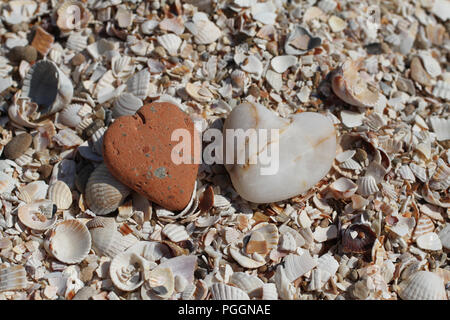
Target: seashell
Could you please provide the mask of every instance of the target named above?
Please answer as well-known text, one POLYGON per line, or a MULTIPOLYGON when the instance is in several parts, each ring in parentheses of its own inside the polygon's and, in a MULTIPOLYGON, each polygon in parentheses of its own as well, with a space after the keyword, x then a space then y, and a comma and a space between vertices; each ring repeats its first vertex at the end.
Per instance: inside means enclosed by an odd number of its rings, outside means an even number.
POLYGON ((72 128, 76 128, 78 124, 82 121, 82 117, 79 114, 79 113, 83 106, 79 104, 72 104, 67 106, 59 113, 58 117, 58 121, 64 125, 68 126, 72 128))
POLYGON ((71 101, 73 94, 73 88, 71 80, 56 66, 56 64, 48 60, 40 60, 33 65, 29 70, 23 82, 22 91, 23 96, 28 97, 40 106, 42 105, 41 114, 51 114, 60 110, 71 101))
POLYGON ((18 217, 20 222, 27 227, 34 230, 42 231, 46 230, 50 228, 56 223, 57 217, 55 214, 56 210, 56 206, 53 205, 52 201, 43 199, 45 200, 38 200, 19 207, 18 210, 18 217))
POLYGON ((285 50, 286 54, 291 55, 301 55, 321 45, 322 41, 320 37, 314 37, 310 34, 308 30, 300 26, 295 26, 294 31, 290 33, 286 40, 285 45, 285 50))
POLYGON ((61 130, 53 137, 54 141, 61 146, 68 148, 74 147, 82 144, 83 140, 79 137, 75 131, 69 128, 65 128, 61 130))
POLYGON ((337 5, 336 1, 332 0, 322 0, 318 3, 318 7, 323 11, 327 13, 330 12, 334 11, 337 6, 337 5))
POLYGON ((283 55, 285 56, 280 56, 274 57, 271 61, 271 66, 273 70, 279 73, 283 73, 289 68, 293 66, 297 63, 297 59, 295 56, 289 55, 283 55))
POLYGON ((72 195, 72 193, 70 189, 66 183, 62 181, 56 181, 56 182, 50 185, 48 189, 48 196, 49 200, 53 201, 59 210, 64 210, 69 209, 71 205, 73 200, 72 195))
POLYGON ((345 199, 349 198, 355 193, 358 188, 358 185, 356 184, 351 180, 347 178, 341 177, 332 183, 329 187, 335 199, 345 199))
POLYGON ((295 297, 295 292, 296 290, 294 286, 291 282, 286 275, 285 269, 284 269, 282 265, 279 265, 276 270, 274 277, 274 279, 277 289, 280 298, 286 300, 293 300, 295 297))
POLYGON ((411 180, 409 181, 415 182, 415 178, 414 174, 411 169, 410 166, 404 165, 402 165, 398 170, 397 174, 398 173, 402 179, 407 180, 411 180))
POLYGON ((342 110, 340 114, 341 116, 342 122, 346 127, 351 128, 361 126, 364 118, 364 114, 350 111, 346 110, 342 110))
POLYGON ((205 87, 204 87, 190 83, 187 83, 185 89, 189 96, 196 100, 200 102, 210 102, 214 97, 210 91, 205 87))
POLYGON ((441 241, 439 237, 436 233, 432 232, 421 235, 416 240, 418 247, 425 250, 436 251, 442 250, 442 245, 441 241))
POLYGON ((12 192, 15 188, 15 184, 16 180, 6 173, 0 172, 0 193, 6 193, 8 194, 12 192))
POLYGON ((198 44, 209 44, 214 42, 221 37, 222 33, 220 29, 211 21, 210 21, 205 13, 201 12, 196 12, 193 17, 193 21, 185 24, 186 28, 194 35, 194 41, 198 44))
POLYGON ((432 79, 430 75, 428 74, 424 68, 420 58, 416 56, 412 58, 410 66, 411 72, 411 79, 419 83, 419 84, 427 86, 432 85, 432 79))
POLYGON ((170 251, 168 246, 162 243, 157 242, 145 241, 139 241, 134 244, 125 251, 129 252, 133 252, 141 256, 147 260, 155 262, 161 260, 162 257, 168 258, 171 256, 170 251))
POLYGON ((178 54, 178 50, 182 42, 181 38, 174 34, 170 33, 160 36, 158 36, 157 39, 158 43, 172 56, 176 56, 178 54))
POLYGON ((184 277, 180 276, 176 276, 175 278, 174 276, 174 283, 175 291, 179 293, 181 293, 185 290, 189 283, 187 281, 184 277))
POLYGON ((295 254, 290 254, 285 257, 283 261, 284 261, 285 274, 287 278, 291 283, 308 272, 317 266, 317 261, 313 259, 308 251, 305 249, 301 255, 295 254))
POLYGON ((328 19, 328 23, 333 33, 334 31, 335 33, 343 31, 347 26, 347 25, 346 21, 338 17, 333 15, 328 19))
POLYGON ((175 224, 167 224, 162 230, 162 234, 166 236, 166 237, 170 239, 170 241, 177 242, 184 241, 189 239, 189 235, 186 231, 185 227, 181 225, 175 224))
POLYGON ((419 237, 423 235, 434 231, 434 225, 431 219, 427 216, 422 214, 419 218, 416 225, 415 229, 413 233, 412 239, 415 240, 419 237))
MULTIPOLYGON (((124 235, 117 230, 117 226, 114 218, 97 217, 86 223, 86 225, 92 237, 92 247, 98 255, 105 256, 114 257, 118 254, 123 252, 137 243, 138 239, 131 234, 124 235)), ((133 252, 137 253, 139 252, 135 251, 133 252)))
POLYGON ((180 16, 172 18, 166 18, 162 20, 159 24, 159 28, 162 30, 175 33, 175 34, 179 35, 183 34, 185 28, 184 25, 183 18, 180 16))
POLYGON ((106 127, 102 127, 100 128, 94 132, 90 138, 90 140, 92 143, 92 150, 96 153, 100 155, 102 155, 103 142, 103 138, 104 134, 106 131, 106 127))
POLYGON ((337 69, 331 77, 332 88, 334 93, 342 100, 348 104, 364 108, 369 107, 384 107, 386 103, 386 99, 382 93, 377 89, 370 87, 368 83, 360 77, 359 70, 362 64, 362 59, 355 61, 348 59, 344 62, 341 68, 337 69))
POLYGON ((116 210, 130 192, 130 189, 115 179, 110 173, 104 163, 102 163, 94 170, 88 180, 85 193, 86 195, 86 202, 89 209, 93 211, 97 215, 104 215, 116 210))
POLYGON ((24 187, 23 188, 19 188, 19 193, 18 198, 23 201, 27 203, 30 203, 36 200, 40 200, 45 199, 45 198, 47 194, 48 186, 45 182, 46 181, 35 181, 28 184, 24 187))
POLYGON ((424 199, 425 200, 429 203, 436 205, 441 207, 448 208, 450 207, 450 203, 447 201, 441 202, 439 193, 433 191, 429 188, 428 184, 425 183, 422 188, 422 195, 424 199))
POLYGON ((111 70, 114 77, 122 79, 122 78, 126 78, 130 76, 134 73, 135 68, 135 64, 130 56, 116 55, 111 60, 111 70))
POLYGON ((50 50, 54 41, 54 37, 43 29, 42 27, 38 26, 36 29, 34 37, 31 45, 39 52, 45 57, 50 50))
POLYGON ((232 86, 236 88, 242 89, 246 86, 249 81, 248 77, 247 77, 246 73, 240 70, 237 69, 233 71, 230 76, 232 86))
POLYGON ((247 293, 246 293, 242 290, 236 287, 231 286, 221 283, 214 283, 211 287, 211 292, 213 301, 214 300, 250 300, 250 299, 247 293))
POLYGON ((369 251, 372 247, 374 243, 377 238, 375 233, 373 232, 371 228, 366 225, 362 224, 353 224, 348 226, 342 234, 342 246, 344 252, 357 253, 363 253, 369 251))
MULTIPOLYGON (((208 187, 207 187, 200 197, 198 206, 199 208, 202 212, 206 212, 210 210, 214 205, 214 191, 212 187, 210 186, 208 187)), ((195 187, 194 190, 196 189, 195 187)))
POLYGON ((114 106, 112 109, 112 114, 113 118, 117 118, 126 115, 134 115, 138 109, 140 109, 143 105, 143 104, 142 100, 136 97, 133 94, 126 92, 120 95, 114 102, 114 106))
POLYGON ((0 292, 17 290, 26 289, 29 285, 27 279, 27 275, 26 271, 24 267, 20 265, 15 265, 8 267, 4 265, 0 265, 0 292))
POLYGON ((50 252, 57 260, 67 264, 73 264, 81 262, 88 254, 91 248, 91 236, 86 226, 78 220, 73 219, 71 220, 66 220, 59 223, 56 226, 52 231, 47 241, 47 245, 50 252))
POLYGON ((116 13, 115 18, 119 27, 122 28, 127 28, 131 26, 133 22, 134 15, 132 11, 128 10, 127 9, 123 7, 119 7, 116 13))
POLYGON ((147 20, 141 24, 141 30, 143 34, 148 35, 152 34, 154 30, 159 24, 159 22, 155 20, 147 20))
POLYGON ((166 299, 170 298, 174 292, 175 284, 175 278, 170 268, 165 268, 159 266, 149 272, 148 280, 148 284, 155 294, 161 298, 166 299))
POLYGON ((429 179, 427 179, 426 169, 414 163, 410 163, 409 166, 412 172, 420 181, 425 182, 429 179))
POLYGON ((88 42, 88 36, 82 34, 78 32, 76 33, 72 33, 68 38, 66 44, 66 48, 74 51, 75 52, 80 52, 87 48, 88 42))
POLYGON ((262 300, 278 300, 278 292, 275 284, 273 283, 264 283, 262 287, 261 301, 262 300))
POLYGON ((253 276, 243 272, 234 272, 230 279, 230 284, 233 284, 244 291, 245 292, 250 295, 252 292, 260 288, 264 285, 264 282, 256 276, 253 276))
POLYGON ((447 296, 443 280, 439 276, 434 273, 427 271, 418 271, 399 284, 399 288, 398 293, 400 297, 404 300, 447 300, 447 296))
POLYGON ((73 1, 65 1, 56 11, 57 15, 57 19, 56 23, 59 28, 64 32, 69 32, 74 29, 85 28, 91 19, 92 15, 84 6, 82 2, 71 0, 73 1))
POLYGON ((450 224, 448 223, 447 222, 445 226, 439 233, 439 237, 441 241, 443 247, 448 250, 450 247, 450 224))
POLYGON ((436 140, 441 141, 450 140, 450 118, 445 119, 437 117, 431 117, 430 120, 433 130, 436 135, 436 140))
POLYGON ((379 191, 376 181, 374 177, 370 175, 365 175, 365 176, 358 178, 357 182, 358 188, 357 190, 360 195, 364 196, 368 196, 374 193, 379 191))
POLYGON ((440 183, 441 190, 442 189, 447 189, 450 185, 450 167, 446 165, 446 164, 440 157, 437 161, 437 166, 432 176, 432 179, 430 183, 440 183))
POLYGON ((244 60, 240 66, 242 70, 243 70, 249 73, 254 74, 259 78, 263 71, 263 66, 262 62, 258 59, 256 55, 251 55, 244 59, 244 60))
POLYGON ((184 278, 189 283, 193 283, 194 279, 194 272, 197 267, 197 257, 194 255, 182 255, 168 259, 161 263, 160 263, 158 267, 163 268, 169 268, 172 272, 175 277, 179 276, 184 278))
POLYGON ((338 261, 334 258, 332 254, 328 253, 323 255, 317 260, 317 270, 321 270, 321 282, 324 283, 328 281, 331 277, 335 275, 339 267, 339 265, 338 261))
POLYGON ((127 80, 127 91, 132 94, 136 97, 143 100, 147 97, 150 85, 150 77, 151 77, 150 73, 148 69, 143 69, 135 74, 127 80))
POLYGON ((111 280, 115 287, 123 291, 133 291, 139 288, 144 282, 144 277, 145 271, 149 269, 148 263, 141 257, 134 253, 124 252, 117 255, 112 259, 109 269, 109 273, 111 280))
POLYGON ((442 72, 441 68, 438 61, 437 61, 432 57, 430 53, 426 52, 421 52, 419 55, 422 61, 424 68, 429 75, 434 78, 439 76, 442 72))
POLYGON ((338 231, 336 225, 330 225, 327 227, 322 227, 318 226, 315 230, 313 236, 314 236, 314 240, 320 243, 333 239, 337 238, 337 235, 338 231))
MULTIPOLYGON (((439 98, 441 98, 448 101, 450 100, 450 83, 446 81, 438 80, 435 86, 434 86, 432 94, 436 97, 439 98)), ((436 117, 431 117, 431 119, 436 118, 434 119, 439 119, 436 117)))
POLYGON ((259 261, 255 260, 244 255, 238 248, 231 246, 229 249, 229 251, 234 260, 240 265, 245 268, 254 269, 254 268, 258 268, 265 264, 265 260, 259 261))
POLYGON ((266 80, 273 89, 278 92, 279 91, 281 90, 282 86, 282 77, 280 73, 275 72, 271 70, 268 70, 266 73, 265 78, 266 76, 266 80))

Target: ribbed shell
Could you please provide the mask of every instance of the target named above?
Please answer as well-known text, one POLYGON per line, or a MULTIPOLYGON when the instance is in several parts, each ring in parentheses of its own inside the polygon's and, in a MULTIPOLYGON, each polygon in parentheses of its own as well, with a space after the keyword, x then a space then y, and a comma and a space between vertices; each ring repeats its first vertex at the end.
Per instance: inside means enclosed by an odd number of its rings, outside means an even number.
POLYGON ((180 46, 182 42, 181 38, 174 34, 171 33, 160 36, 158 36, 157 39, 158 43, 171 55, 173 56, 177 55, 178 49, 180 46))
POLYGON ((234 272, 229 282, 235 285, 244 291, 248 294, 249 294, 255 290, 262 287, 264 284, 264 282, 256 276, 253 276, 243 272, 234 272))
POLYGON ((186 231, 184 226, 176 224, 168 224, 162 229, 162 233, 173 242, 178 242, 182 241, 187 240, 189 239, 189 235, 186 231))
POLYGON ((149 90, 150 84, 150 78, 151 76, 149 71, 147 68, 138 72, 128 79, 126 84, 127 86, 127 91, 132 94, 136 97, 142 100, 146 98, 149 90))
POLYGON ((92 150, 99 155, 102 155, 103 143, 103 139, 104 133, 105 133, 107 128, 105 127, 101 127, 93 133, 93 134, 90 138, 90 139, 92 143, 92 150))
POLYGON ((119 289, 123 291, 134 291, 142 285, 144 281, 144 275, 145 267, 143 263, 143 259, 139 258, 136 254, 132 253, 124 252, 114 257, 114 258, 111 262, 109 271, 111 279, 114 285, 119 289), (123 271, 130 267, 136 268, 131 277, 127 279, 123 276, 126 272, 123 271))
POLYGON ((25 268, 23 266, 19 265, 8 267, 2 265, 0 268, 0 292, 25 289, 28 285, 25 268))
POLYGON ((48 199, 53 201, 56 205, 59 211, 60 210, 64 210, 69 209, 71 205, 73 200, 72 193, 70 189, 66 183, 62 181, 57 181, 51 185, 50 186, 48 190, 48 199))
POLYGON ((117 226, 114 218, 100 217, 96 217, 88 222, 86 225, 92 237, 92 247, 98 255, 105 256, 114 257, 118 254, 123 252, 137 242, 137 238, 130 234, 125 236, 117 230, 117 226))
POLYGON ((130 189, 115 179, 110 173, 104 163, 101 163, 94 171, 89 178, 86 187, 86 201, 89 209, 93 211, 97 215, 105 215, 117 209, 130 192, 130 189))
POLYGON ((399 286, 399 290, 398 295, 404 300, 447 300, 447 297, 444 284, 443 279, 437 275, 431 272, 425 271, 419 271, 410 276, 409 278, 401 282, 399 286))
POLYGON ((34 201, 34 200, 38 200, 45 199, 47 193, 48 187, 48 186, 44 181, 38 180, 40 181, 34 181, 28 184, 24 187, 19 189, 19 193, 18 198, 21 200, 25 201, 26 203, 30 203, 34 201))
POLYGON ((365 175, 367 176, 360 177, 357 181, 358 189, 358 193, 363 196, 367 196, 372 194, 378 191, 379 190, 376 181, 374 177, 370 175, 365 175))
POLYGON ((423 235, 434 231, 434 225, 431 219, 427 216, 423 214, 419 217, 419 218, 413 234, 413 240, 415 240, 419 237, 423 235))
POLYGON ((45 200, 38 200, 34 202, 25 205, 18 208, 18 217, 20 222, 27 227, 34 230, 43 231, 48 229, 54 225, 56 221, 56 216, 53 211, 54 207, 52 201, 44 199, 45 200), (45 211, 47 210, 51 210, 52 218, 48 219, 46 213, 41 211, 45 211))
POLYGON ((82 121, 82 117, 78 114, 81 109, 83 106, 79 104, 71 104, 67 106, 59 113, 59 115, 58 120, 64 125, 74 128, 76 128, 78 124, 82 121))
POLYGON ((113 118, 116 118, 127 115, 134 115, 138 109, 140 109, 143 105, 143 104, 142 100, 136 97, 131 93, 126 92, 124 93, 123 93, 114 101, 114 105, 112 109, 112 114, 113 118))
POLYGON ((61 222, 55 227, 50 236, 48 248, 54 257, 63 263, 72 264, 81 262, 88 254, 91 248, 91 236, 86 226, 78 220, 73 219, 71 220, 66 220, 61 222))
POLYGON ((249 300, 249 296, 242 290, 236 287, 231 286, 221 283, 214 283, 211 287, 212 299, 215 300, 249 300))

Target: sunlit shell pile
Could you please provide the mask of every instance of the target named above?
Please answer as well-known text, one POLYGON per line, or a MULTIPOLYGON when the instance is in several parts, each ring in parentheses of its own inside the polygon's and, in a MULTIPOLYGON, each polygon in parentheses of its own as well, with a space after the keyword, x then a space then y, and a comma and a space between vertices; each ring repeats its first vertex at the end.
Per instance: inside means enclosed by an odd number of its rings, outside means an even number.
POLYGON ((374 8, 373 1, 323 0, 314 1, 256 0, 57 1, 17 0, 0 2, 0 135, 0 299, 93 299, 97 300, 150 299, 304 299, 448 299, 450 286, 449 252, 450 248, 450 64, 450 8, 447 0, 413 1, 381 1, 374 8), (252 204, 238 196, 223 165, 201 165, 192 201, 184 212, 172 212, 155 205, 114 179, 102 162, 103 134, 111 123, 120 116, 129 115, 150 101, 170 101, 206 127, 221 128, 231 110, 243 102, 257 103, 285 118, 306 111, 322 113, 333 122, 337 135, 337 153, 330 172, 307 192, 277 203, 252 204))

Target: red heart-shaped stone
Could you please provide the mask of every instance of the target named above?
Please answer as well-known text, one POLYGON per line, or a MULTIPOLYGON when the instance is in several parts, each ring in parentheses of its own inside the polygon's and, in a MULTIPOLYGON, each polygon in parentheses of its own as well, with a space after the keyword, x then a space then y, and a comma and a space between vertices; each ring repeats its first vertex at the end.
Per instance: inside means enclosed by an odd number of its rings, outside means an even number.
POLYGON ((177 211, 185 208, 188 204, 192 195, 198 169, 198 164, 194 162, 194 155, 199 153, 201 148, 200 140, 193 137, 198 134, 190 117, 175 105, 164 102, 160 103, 155 102, 141 107, 133 116, 123 116, 115 120, 105 133, 103 143, 103 157, 106 165, 113 176, 121 182, 137 192, 145 196, 150 200, 169 210, 177 211), (190 140, 181 142, 190 144, 190 153, 192 162, 176 164, 172 159, 172 150, 180 141, 171 141, 172 132, 177 129, 185 129, 190 135, 190 140))

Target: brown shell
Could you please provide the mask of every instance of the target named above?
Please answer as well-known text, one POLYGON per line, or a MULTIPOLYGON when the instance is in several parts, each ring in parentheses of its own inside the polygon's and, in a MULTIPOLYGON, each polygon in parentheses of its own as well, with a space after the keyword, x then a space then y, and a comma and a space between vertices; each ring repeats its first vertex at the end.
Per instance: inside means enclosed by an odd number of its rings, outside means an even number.
POLYGON ((200 210, 204 212, 208 211, 213 207, 214 203, 214 192, 212 187, 210 185, 202 194, 200 197, 199 208, 200 210))
POLYGON ((36 29, 35 35, 34 37, 31 45, 39 52, 44 56, 49 52, 54 41, 54 37, 49 33, 39 26, 36 29))
POLYGON ((341 242, 342 240, 342 247, 344 252, 355 253, 362 253, 366 252, 371 249, 377 237, 375 233, 371 229, 371 228, 366 225, 362 224, 352 224, 343 232, 341 242), (356 231, 358 234, 354 239, 351 234, 351 233, 356 231))

